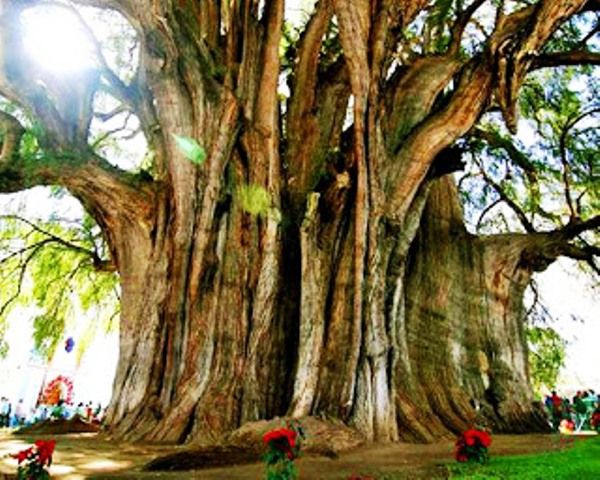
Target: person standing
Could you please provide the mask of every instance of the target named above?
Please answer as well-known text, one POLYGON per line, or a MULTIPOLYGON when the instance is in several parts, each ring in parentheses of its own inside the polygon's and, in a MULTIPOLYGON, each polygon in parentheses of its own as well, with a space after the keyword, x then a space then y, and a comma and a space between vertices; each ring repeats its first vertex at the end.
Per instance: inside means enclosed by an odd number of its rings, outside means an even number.
POLYGON ((558 430, 560 423, 562 419, 563 401, 561 397, 557 395, 557 391, 552 391, 551 399, 552 405, 552 411, 553 429, 558 430))
POLYGON ((576 431, 580 431, 586 423, 588 410, 585 402, 584 401, 585 394, 581 394, 579 391, 577 395, 574 399, 573 403, 575 412, 576 420, 576 431))
POLYGON ((15 420, 16 426, 20 426, 24 425, 26 420, 27 414, 27 412, 25 408, 23 399, 21 398, 18 402, 15 408, 15 420))
POLYGON ((0 399, 0 427, 8 427, 10 422, 11 405, 8 398, 2 396, 0 399))

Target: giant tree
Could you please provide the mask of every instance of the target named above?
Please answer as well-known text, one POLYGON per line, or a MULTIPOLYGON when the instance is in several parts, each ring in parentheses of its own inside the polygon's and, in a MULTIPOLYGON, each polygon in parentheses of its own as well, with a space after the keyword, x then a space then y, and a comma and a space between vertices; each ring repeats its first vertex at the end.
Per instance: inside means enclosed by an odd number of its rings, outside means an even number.
POLYGON ((17 109, 1 111, 0 192, 13 192, 39 185, 61 185, 78 199, 100 227, 121 281, 120 357, 108 419, 114 435, 165 441, 198 441, 220 436, 245 422, 281 415, 319 415, 344 421, 375 440, 428 439, 466 427, 475 416, 473 405, 484 404, 487 418, 500 428, 526 428, 536 419, 530 405, 521 297, 531 275, 563 253, 592 262, 597 249, 581 237, 600 223, 593 209, 578 209, 573 197, 568 220, 544 231, 524 213, 524 233, 477 237, 465 230, 453 176, 466 149, 481 152, 478 177, 497 184, 496 196, 522 211, 506 186, 484 163, 495 161, 484 145, 517 161, 505 136, 484 126, 485 115, 499 112, 509 132, 517 132, 519 92, 533 70, 598 62, 600 56, 593 51, 598 1, 320 0, 297 33, 285 25, 286 2, 279 0, 192 1, 81 0, 76 3, 110 11, 128 22, 133 33, 128 50, 136 55, 133 69, 115 67, 90 27, 83 27, 94 46, 95 66, 66 78, 52 75, 29 60, 23 49, 22 15, 36 6, 37 1, 0 1, 0 94, 17 109), (144 170, 126 171, 113 165, 89 129, 94 120, 124 113, 138 120, 150 150, 144 170), (25 151, 21 142, 26 131, 35 133, 38 151, 25 151), (111 97, 113 111, 99 111, 100 97, 111 97))

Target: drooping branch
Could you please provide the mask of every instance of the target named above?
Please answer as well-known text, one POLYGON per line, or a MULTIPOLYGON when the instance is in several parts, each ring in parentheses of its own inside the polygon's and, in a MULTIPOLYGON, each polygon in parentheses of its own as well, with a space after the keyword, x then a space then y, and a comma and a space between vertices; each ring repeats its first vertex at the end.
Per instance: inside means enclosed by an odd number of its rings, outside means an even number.
MULTIPOLYGON (((545 211, 540 204, 540 190, 538 178, 538 172, 526 153, 522 152, 509 138, 504 137, 498 133, 479 127, 475 127, 469 134, 470 137, 477 138, 483 140, 489 148, 502 150, 508 157, 512 163, 520 168, 523 172, 529 185, 531 196, 535 202, 536 212, 546 218, 552 218, 551 214, 545 211)), ((480 221, 485 215, 481 214, 480 221)), ((500 187, 496 185, 495 190, 500 187)), ((524 218, 519 214, 520 219, 524 218)), ((527 228, 526 224, 522 224, 527 228)), ((502 202, 505 199, 501 198, 502 202)))
POLYGON ((512 163, 513 163, 522 169, 530 183, 537 183, 537 171, 527 155, 516 147, 514 143, 507 138, 503 137, 498 133, 479 127, 475 127, 469 134, 469 136, 483 140, 491 149, 502 149, 509 157, 512 163))
MULTIPOLYGON (((54 234, 46 229, 41 227, 33 222, 19 215, 10 214, 12 215, 0 215, 0 219, 9 220, 16 220, 29 226, 32 230, 41 234, 46 238, 41 242, 48 243, 55 243, 68 250, 76 252, 90 258, 92 264, 96 271, 111 272, 116 271, 116 266, 111 259, 102 259, 96 250, 91 250, 54 234)), ((17 254, 22 252, 17 252, 0 259, 0 263, 17 254)), ((28 249, 35 247, 29 246, 28 249)), ((38 241, 36 245, 41 244, 38 241)))
POLYGON ((595 114, 600 113, 600 108, 591 108, 573 117, 568 119, 566 123, 562 126, 559 138, 559 156, 562 167, 562 175, 565 199, 572 219, 577 218, 576 205, 574 201, 571 183, 571 168, 567 143, 568 143, 568 138, 575 126, 583 120, 588 117, 595 114))
POLYGON ((480 165, 480 172, 486 183, 492 187, 502 201, 508 205, 515 214, 525 229, 529 233, 535 233, 536 229, 527 217, 525 213, 518 204, 507 195, 503 188, 486 173, 480 165))
MULTIPOLYGON (((21 293, 26 271, 29 264, 46 244, 51 241, 47 239, 36 244, 31 251, 27 250, 28 254, 24 260, 20 262, 19 267, 18 265, 19 272, 16 289, 14 293, 0 307, 0 319, 12 303, 17 300, 21 293)), ((4 259, 1 260, 0 264, 2 264, 4 259)), ((26 253, 24 250, 22 253, 26 253)))

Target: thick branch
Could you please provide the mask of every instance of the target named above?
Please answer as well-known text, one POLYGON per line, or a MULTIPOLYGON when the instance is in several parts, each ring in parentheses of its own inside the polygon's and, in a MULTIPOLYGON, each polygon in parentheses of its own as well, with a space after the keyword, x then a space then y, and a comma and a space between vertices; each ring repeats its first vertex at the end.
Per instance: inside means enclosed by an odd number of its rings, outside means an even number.
POLYGON ((535 58, 530 69, 538 69, 542 68, 575 65, 600 65, 600 53, 583 50, 576 50, 578 51, 561 52, 541 54, 535 58))
POLYGON ((318 3, 316 9, 300 39, 298 50, 298 61, 294 71, 291 95, 288 108, 287 127, 289 145, 287 155, 290 168, 290 187, 299 192, 307 191, 307 185, 310 180, 314 151, 320 133, 317 119, 314 114, 318 79, 319 54, 323 37, 326 32, 333 13, 330 2, 326 0, 318 3))
POLYGON ((600 227, 600 215, 598 215, 584 221, 583 220, 573 219, 563 228, 558 230, 557 233, 559 233, 566 238, 571 239, 576 237, 585 231, 599 229, 600 227))
POLYGON ((21 138, 25 130, 19 121, 11 115, 4 112, 0 111, 0 173, 3 169, 3 166, 11 161, 18 156, 18 151, 21 138))
POLYGON ((564 256, 580 261, 584 261, 600 276, 600 268, 597 263, 596 257, 600 257, 600 248, 589 246, 582 247, 568 243, 565 243, 562 247, 560 253, 564 256))
POLYGON ((577 0, 566 2, 558 2, 554 0, 543 0, 539 2, 500 19, 492 36, 490 47, 490 53, 496 58, 498 79, 496 89, 496 98, 500 106, 507 126, 511 132, 516 133, 517 125, 517 115, 516 106, 520 87, 535 60, 535 57, 547 41, 565 20, 582 9, 587 2, 583 0, 577 0))
POLYGON ((413 199, 418 187, 425 178, 436 155, 466 133, 480 116, 488 101, 492 85, 492 75, 487 64, 474 61, 464 71, 458 86, 446 107, 426 120, 408 136, 396 157, 394 168, 390 173, 388 185, 389 191, 386 214, 393 222, 402 219, 413 199))
POLYGON ((113 166, 103 159, 89 152, 81 154, 64 152, 47 154, 40 157, 22 159, 18 157, 0 166, 0 193, 13 193, 37 186, 61 185, 68 189, 88 206, 93 205, 110 216, 126 214, 137 222, 142 221, 149 213, 152 208, 154 195, 152 185, 140 176, 123 171, 113 166))

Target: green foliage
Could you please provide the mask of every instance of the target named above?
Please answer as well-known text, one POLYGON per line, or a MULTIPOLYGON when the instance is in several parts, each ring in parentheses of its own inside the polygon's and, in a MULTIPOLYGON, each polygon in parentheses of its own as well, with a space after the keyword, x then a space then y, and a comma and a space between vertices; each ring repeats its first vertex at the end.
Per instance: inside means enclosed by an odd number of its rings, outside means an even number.
POLYGON ((203 147, 199 145, 197 141, 193 138, 180 136, 173 134, 176 144, 178 148, 185 157, 193 163, 197 165, 202 165, 206 158, 206 153, 203 147))
POLYGON ((247 184, 239 187, 237 191, 237 195, 242 209, 249 214, 256 216, 266 216, 271 208, 272 201, 270 195, 266 189, 256 184, 247 184))
POLYGON ((268 468, 265 476, 266 480, 293 480, 298 478, 298 473, 293 461, 286 459, 272 465, 268 468))
POLYGON ((526 332, 529 348, 529 357, 530 375, 534 389, 540 394, 545 387, 546 390, 552 388, 556 384, 561 367, 564 365, 565 357, 566 342, 555 330, 550 327, 533 326, 527 328, 526 332))
MULTIPOLYGON (((30 222, 20 216, 6 215, 0 218, 0 321, 0 338, 9 313, 17 306, 36 306, 37 312, 33 322, 33 334, 34 346, 43 357, 50 359, 64 336, 66 330, 75 326, 78 314, 85 313, 89 323, 93 322, 94 328, 88 325, 89 333, 114 328, 114 319, 118 310, 118 276, 111 272, 97 272, 95 264, 98 258, 106 258, 108 254, 98 228, 87 214, 80 222, 62 221, 56 217, 45 221, 30 222)), ((78 348, 84 348, 87 342, 83 342, 78 348)))
POLYGON ((0 359, 4 358, 8 355, 9 347, 8 342, 2 337, 5 335, 4 326, 3 326, 1 331, 0 332, 0 359))
MULTIPOLYGON (((519 210, 537 231, 551 230, 563 227, 574 218, 585 220, 597 215, 600 210, 600 159, 597 154, 600 137, 600 107, 598 86, 583 68, 564 68, 553 72, 541 71, 529 76, 520 96, 521 121, 519 135, 511 136, 506 130, 500 117, 494 114, 487 115, 481 125, 466 142, 470 157, 467 174, 461 181, 466 212, 468 221, 485 234, 513 230, 522 222, 515 214, 519 210)), ((592 244, 597 243, 597 234, 589 231, 585 240, 592 244)), ((574 241, 580 246, 583 237, 574 241)))
POLYGON ((535 480, 542 479, 563 480, 596 478, 600 468, 600 438, 572 440, 570 448, 566 448, 565 439, 557 436, 548 436, 548 442, 556 444, 553 452, 533 455, 507 456, 494 456, 487 465, 448 465, 451 479, 474 479, 481 480, 504 479, 535 480), (555 447, 564 447, 557 451, 555 447))

